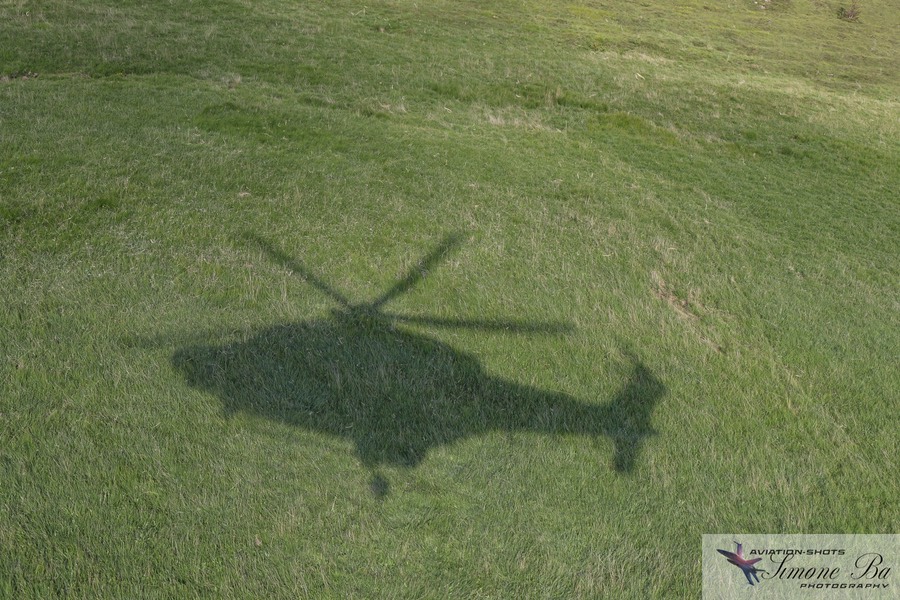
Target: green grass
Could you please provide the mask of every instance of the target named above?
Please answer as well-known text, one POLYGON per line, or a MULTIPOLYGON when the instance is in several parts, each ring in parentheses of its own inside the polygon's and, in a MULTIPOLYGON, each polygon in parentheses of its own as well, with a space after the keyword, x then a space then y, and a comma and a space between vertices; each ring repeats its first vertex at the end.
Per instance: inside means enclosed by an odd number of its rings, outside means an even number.
POLYGON ((900 322, 900 93, 897 1, 866 1, 854 22, 839 17, 840 2, 829 0, 682 2, 382 1, 78 2, 1 0, 0 25, 0 597, 667 598, 700 594, 700 534, 718 532, 890 533, 896 531, 900 322))

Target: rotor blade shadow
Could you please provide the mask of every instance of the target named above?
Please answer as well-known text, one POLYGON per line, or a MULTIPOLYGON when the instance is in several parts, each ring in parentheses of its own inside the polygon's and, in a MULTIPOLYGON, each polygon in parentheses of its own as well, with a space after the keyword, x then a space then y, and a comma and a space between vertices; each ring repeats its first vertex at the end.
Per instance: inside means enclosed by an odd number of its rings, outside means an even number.
POLYGON ((264 239, 252 233, 246 233, 244 237, 259 247, 274 261, 296 274, 344 307, 349 309, 352 305, 348 298, 326 283, 298 262, 293 259, 264 239))
POLYGON ((465 238, 463 234, 451 234, 446 236, 440 244, 410 270, 403 279, 398 282, 381 296, 370 304, 371 309, 379 310, 381 306, 412 288, 423 278, 425 273, 461 245, 465 238))
POLYGON ((389 313, 381 313, 384 317, 394 322, 444 328, 462 328, 475 330, 527 334, 561 335, 571 333, 575 329, 571 324, 563 322, 532 322, 520 320, 494 319, 478 319, 440 318, 421 316, 408 316, 389 313))

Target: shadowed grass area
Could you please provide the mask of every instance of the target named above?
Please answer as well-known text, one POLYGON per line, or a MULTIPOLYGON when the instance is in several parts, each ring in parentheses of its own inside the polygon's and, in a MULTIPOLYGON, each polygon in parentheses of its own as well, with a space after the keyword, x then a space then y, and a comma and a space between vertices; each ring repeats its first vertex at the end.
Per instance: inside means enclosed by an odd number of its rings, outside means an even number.
POLYGON ((712 532, 891 532, 897 522, 898 399, 900 187, 897 2, 866 1, 853 22, 840 18, 837 0, 682 2, 385 1, 79 2, 12 0, 0 4, 0 597, 460 597, 689 598, 699 594, 699 535, 712 532))

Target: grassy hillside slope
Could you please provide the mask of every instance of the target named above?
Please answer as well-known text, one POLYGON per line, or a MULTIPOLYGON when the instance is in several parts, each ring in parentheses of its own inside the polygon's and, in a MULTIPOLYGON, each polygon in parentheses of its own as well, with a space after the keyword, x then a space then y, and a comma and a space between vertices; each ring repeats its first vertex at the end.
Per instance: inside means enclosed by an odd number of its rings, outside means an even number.
POLYGON ((719 532, 891 533, 898 521, 900 295, 900 4, 893 0, 863 0, 858 20, 839 19, 840 0, 626 2, 428 1, 169 0, 164 2, 0 0, 0 597, 667 598, 700 594, 700 534, 719 532))

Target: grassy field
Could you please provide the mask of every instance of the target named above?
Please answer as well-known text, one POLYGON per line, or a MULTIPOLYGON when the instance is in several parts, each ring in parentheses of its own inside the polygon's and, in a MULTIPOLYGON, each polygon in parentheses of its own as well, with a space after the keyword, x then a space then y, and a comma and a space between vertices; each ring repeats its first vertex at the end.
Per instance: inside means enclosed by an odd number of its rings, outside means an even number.
POLYGON ((0 0, 0 597, 447 598, 688 598, 700 595, 700 534, 717 532, 892 533, 899 522, 900 375, 900 2, 861 0, 858 19, 838 18, 843 0, 602 1, 462 0, 299 1, 251 0, 0 0))

